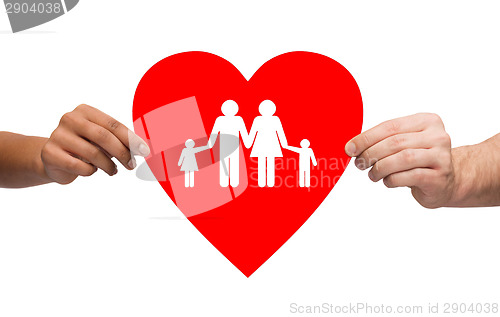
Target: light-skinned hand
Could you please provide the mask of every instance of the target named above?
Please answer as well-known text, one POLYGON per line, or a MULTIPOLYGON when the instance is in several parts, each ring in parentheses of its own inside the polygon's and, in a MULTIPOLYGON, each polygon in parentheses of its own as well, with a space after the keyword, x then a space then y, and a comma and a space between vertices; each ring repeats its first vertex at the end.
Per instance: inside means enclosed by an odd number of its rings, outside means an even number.
POLYGON ((370 169, 368 175, 371 180, 375 182, 382 180, 386 186, 390 188, 406 186, 410 188, 415 199, 424 207, 433 208, 446 205, 453 197, 456 188, 455 184, 456 178, 452 158, 450 137, 445 130, 442 120, 438 115, 430 113, 421 113, 387 121, 368 130, 355 137, 346 144, 345 151, 350 157, 356 157, 355 164, 361 170, 370 169))

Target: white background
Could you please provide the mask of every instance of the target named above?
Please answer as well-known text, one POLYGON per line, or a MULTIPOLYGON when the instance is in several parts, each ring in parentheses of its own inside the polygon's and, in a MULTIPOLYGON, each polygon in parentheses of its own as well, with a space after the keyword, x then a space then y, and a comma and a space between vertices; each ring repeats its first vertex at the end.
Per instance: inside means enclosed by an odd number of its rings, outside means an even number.
MULTIPOLYGON (((338 184, 310 220, 267 262, 248 280, 202 237, 179 212, 156 183, 141 181, 123 168, 111 179, 102 172, 64 187, 55 184, 20 190, 0 189, 0 316, 288 316, 292 301, 302 305, 361 303, 395 305, 425 305, 429 302, 500 302, 499 208, 426 210, 414 202, 408 189, 386 189, 382 183, 373 184, 364 173, 357 170, 351 163, 338 184)), ((477 143, 499 132, 500 105, 500 26, 499 1, 254 1, 81 1, 77 7, 61 18, 21 34, 11 34, 6 14, 0 11, 0 130, 48 137, 62 115, 81 103, 96 106, 131 127, 131 109, 135 89, 142 75, 158 60, 175 53, 192 50, 210 51, 229 60, 248 77, 267 60, 282 53, 295 50, 315 51, 336 59, 351 72, 359 84, 364 100, 364 130, 390 118, 426 111, 440 113, 455 146, 477 143)))

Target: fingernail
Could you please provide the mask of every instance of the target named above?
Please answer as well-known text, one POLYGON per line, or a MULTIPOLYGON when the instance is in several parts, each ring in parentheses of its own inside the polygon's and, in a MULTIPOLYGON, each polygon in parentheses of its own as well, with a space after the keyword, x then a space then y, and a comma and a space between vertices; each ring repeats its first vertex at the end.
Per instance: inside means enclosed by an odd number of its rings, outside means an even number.
POLYGON ((138 150, 140 155, 145 157, 149 155, 150 154, 150 150, 149 148, 145 143, 141 143, 139 146, 138 150))
POLYGON ((112 176, 116 174, 117 174, 118 170, 116 165, 115 164, 114 170, 111 175, 112 176))
POLYGON ((374 176, 371 170, 370 171, 368 174, 369 179, 370 177, 370 180, 374 181, 374 176))
POLYGON ((352 141, 348 142, 345 149, 347 154, 352 157, 353 156, 355 156, 356 150, 356 146, 352 141))
POLYGON ((134 169, 136 166, 136 162, 134 158, 135 157, 133 157, 129 160, 128 165, 131 169, 134 169))
POLYGON ((360 160, 356 159, 355 161, 355 165, 358 169, 362 170, 366 169, 365 165, 363 160, 359 159, 360 160))

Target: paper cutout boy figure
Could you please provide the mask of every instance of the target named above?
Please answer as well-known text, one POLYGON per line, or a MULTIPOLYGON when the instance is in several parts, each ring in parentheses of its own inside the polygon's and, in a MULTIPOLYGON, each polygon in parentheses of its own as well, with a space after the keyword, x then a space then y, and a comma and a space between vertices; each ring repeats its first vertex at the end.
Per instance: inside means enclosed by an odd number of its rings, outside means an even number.
POLYGON ((299 187, 310 187, 310 167, 311 161, 314 166, 317 166, 317 162, 312 149, 310 147, 310 143, 307 139, 303 139, 300 143, 300 147, 287 146, 283 148, 290 150, 294 152, 299 153, 299 187))
POLYGON ((185 171, 185 187, 194 187, 194 171, 198 171, 198 167, 196 158, 195 154, 202 151, 209 149, 208 145, 194 148, 195 143, 192 139, 188 139, 185 143, 186 147, 182 150, 180 158, 177 166, 181 166, 181 171, 185 171))

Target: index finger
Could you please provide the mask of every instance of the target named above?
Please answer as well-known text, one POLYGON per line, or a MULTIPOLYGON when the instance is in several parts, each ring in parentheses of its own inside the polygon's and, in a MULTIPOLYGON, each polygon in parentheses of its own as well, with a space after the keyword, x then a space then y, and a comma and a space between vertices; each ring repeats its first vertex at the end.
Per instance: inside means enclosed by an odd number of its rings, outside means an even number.
POLYGON ((126 146, 130 150, 132 155, 149 156, 150 150, 147 143, 121 123, 112 117, 101 111, 93 107, 86 105, 80 105, 77 109, 81 110, 87 119, 92 122, 106 129, 118 138, 120 142, 126 146))
POLYGON ((367 149, 381 141, 389 137, 397 134, 423 131, 426 126, 425 116, 428 114, 416 114, 414 115, 407 116, 386 121, 358 135, 352 139, 345 145, 345 153, 352 157, 358 156, 367 149))

